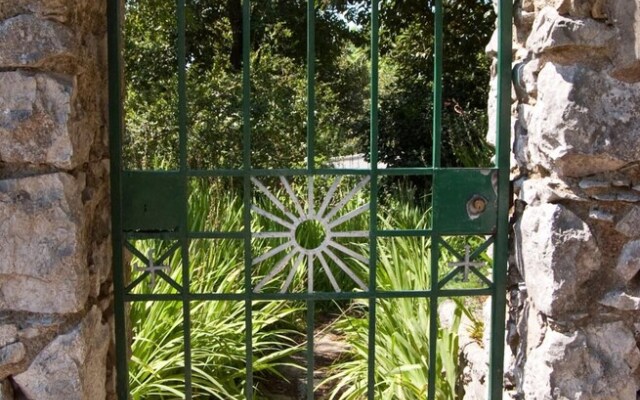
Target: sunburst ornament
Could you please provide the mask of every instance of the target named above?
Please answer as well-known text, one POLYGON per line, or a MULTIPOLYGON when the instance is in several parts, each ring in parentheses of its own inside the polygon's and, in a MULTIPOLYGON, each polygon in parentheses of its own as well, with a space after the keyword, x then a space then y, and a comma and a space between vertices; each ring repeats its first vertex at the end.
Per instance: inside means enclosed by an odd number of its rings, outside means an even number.
POLYGON ((369 237, 369 231, 338 231, 337 227, 369 210, 369 202, 347 213, 341 213, 346 205, 361 191, 370 180, 368 176, 363 178, 342 198, 334 205, 330 206, 342 181, 342 176, 336 177, 323 199, 318 209, 314 197, 314 176, 309 176, 307 180, 307 204, 306 211, 287 178, 279 177, 282 186, 295 210, 291 210, 266 186, 256 178, 251 179, 256 188, 265 195, 274 206, 282 213, 283 217, 278 216, 255 205, 251 206, 252 211, 278 224, 283 229, 278 231, 252 233, 252 237, 266 239, 285 239, 285 242, 256 257, 252 261, 253 267, 271 258, 280 257, 273 269, 254 287, 254 292, 259 293, 267 283, 289 267, 289 271, 281 287, 281 293, 287 292, 297 271, 306 264, 308 292, 314 292, 313 280, 314 266, 316 259, 337 293, 341 289, 329 266, 329 259, 352 279, 362 290, 367 291, 367 286, 341 258, 345 255, 368 265, 369 258, 337 242, 336 238, 346 238, 369 237))

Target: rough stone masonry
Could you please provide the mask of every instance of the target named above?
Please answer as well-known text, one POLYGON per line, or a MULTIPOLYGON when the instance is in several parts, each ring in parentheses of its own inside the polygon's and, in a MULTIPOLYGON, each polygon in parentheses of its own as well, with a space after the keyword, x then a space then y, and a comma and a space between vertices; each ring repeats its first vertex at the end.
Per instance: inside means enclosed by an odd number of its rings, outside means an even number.
POLYGON ((0 0, 0 399, 66 400, 81 399, 97 400, 112 397, 111 368, 111 300, 107 135, 106 122, 106 2, 94 0, 0 0))
POLYGON ((640 318, 640 138, 640 3, 636 0, 516 0, 515 4, 513 122, 513 176, 516 196, 511 269, 510 314, 508 343, 516 356, 506 373, 519 399, 636 400, 640 389, 640 318))

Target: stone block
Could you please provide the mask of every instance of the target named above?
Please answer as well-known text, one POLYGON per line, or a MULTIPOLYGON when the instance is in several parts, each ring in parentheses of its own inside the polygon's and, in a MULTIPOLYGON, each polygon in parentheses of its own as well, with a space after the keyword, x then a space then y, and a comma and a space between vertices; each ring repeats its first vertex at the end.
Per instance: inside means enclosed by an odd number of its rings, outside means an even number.
POLYGON ((84 227, 83 208, 81 200, 82 184, 70 175, 63 173, 57 173, 16 179, 0 180, 0 238, 0 289, 0 309, 44 313, 74 313, 84 309, 88 293, 88 268, 86 264, 87 239, 84 227))
POLYGON ((6 324, 4 325, 0 325, 0 347, 6 346, 17 341, 18 335, 18 330, 16 326, 12 324, 6 324))
POLYGON ((603 4, 606 0, 533 0, 536 9, 540 10, 546 7, 551 7, 561 13, 559 14, 582 18, 591 17, 598 19, 602 18, 603 10, 602 12, 603 4))
POLYGON ((617 32, 614 28, 590 18, 580 19, 563 17, 552 7, 545 7, 537 15, 532 28, 532 32, 527 41, 527 47, 535 54, 557 52, 556 56, 560 56, 559 51, 563 51, 562 57, 574 56, 567 53, 575 50, 579 52, 576 56, 584 55, 589 51, 597 51, 607 55, 614 47, 613 43, 617 36, 617 32))
POLYGON ((556 178, 546 177, 548 178, 525 180, 522 184, 520 195, 519 197, 529 205, 537 205, 541 203, 555 203, 564 200, 581 201, 585 200, 575 194, 575 192, 572 187, 568 186, 567 182, 561 180, 556 178))
POLYGON ((607 17, 615 26, 618 32, 616 52, 614 63, 614 69, 611 74, 616 78, 628 82, 640 82, 640 7, 637 1, 608 1, 604 9, 607 17))
POLYGON ((603 208, 596 206, 592 206, 589 211, 589 218, 595 220, 612 223, 615 219, 615 214, 603 208))
POLYGON ((615 272, 626 282, 634 278, 640 270, 640 240, 634 240, 625 244, 618 258, 615 272))
POLYGON ((640 236, 640 206, 633 206, 618 222, 615 227, 617 231, 627 236, 628 237, 635 238, 640 236))
POLYGON ((0 161, 7 163, 47 164, 63 169, 71 169, 85 161, 88 157, 91 141, 84 137, 79 137, 77 122, 72 114, 72 104, 75 94, 75 85, 73 81, 60 76, 47 74, 34 74, 23 72, 2 72, 0 76, 0 161))
POLYGON ((71 29, 55 21, 40 19, 30 14, 22 14, 1 22, 0 23, 0 35, 3 39, 0 43, 0 68, 37 67, 52 61, 77 56, 78 44, 71 29))
POLYGON ((566 1, 567 0, 533 0, 534 9, 538 11, 546 7, 551 7, 554 9, 561 9, 566 1))
POLYGON ((640 311, 640 297, 634 296, 628 293, 621 291, 617 290, 612 292, 607 293, 604 297, 599 303, 606 306, 625 311, 640 311))
POLYGON ((69 0, 13 0, 0 3, 0 20, 3 20, 23 14, 33 14, 40 18, 49 19, 63 23, 68 21, 69 12, 69 0))
POLYGON ((20 342, 16 342, 0 348, 0 379, 3 379, 15 372, 16 367, 25 359, 26 355, 26 350, 24 344, 20 342))
POLYGON ((640 131, 640 115, 637 111, 640 107, 640 86, 621 82, 612 78, 605 73, 596 72, 579 65, 565 66, 549 62, 543 67, 538 76, 538 100, 533 110, 529 127, 531 158, 532 167, 539 165, 562 176, 581 177, 601 172, 615 170, 630 162, 640 159, 640 136, 634 133, 640 131))
POLYGON ((640 362, 640 353, 635 343, 633 333, 620 322, 616 322, 592 326, 582 331, 564 333, 548 330, 540 346, 532 351, 525 367, 524 388, 524 398, 540 400, 565 399, 570 400, 636 400, 636 383, 634 373, 640 362))
MULTIPOLYGON (((537 97, 537 76, 541 67, 539 59, 533 59, 522 64, 520 71, 520 85, 528 97, 533 98, 537 97)), ((528 129, 531 118, 530 114, 531 110, 523 110, 530 112, 524 115, 523 125, 528 129)))
POLYGON ((40 352, 26 371, 14 376, 14 381, 28 400, 71 400, 102 399, 106 398, 106 360, 110 334, 108 325, 101 323, 102 316, 100 311, 94 306, 81 323, 68 333, 57 337, 40 352))
POLYGON ((537 206, 530 206, 526 208, 521 220, 516 227, 519 244, 517 251, 529 295, 538 310, 544 314, 556 318, 566 317, 573 311, 579 311, 588 305, 588 294, 584 285, 601 266, 601 255, 590 229, 579 217, 563 206, 554 204, 542 204, 537 206))
POLYGON ((76 28, 80 27, 87 28, 92 25, 91 31, 101 30, 105 27, 96 20, 104 20, 106 16, 106 2, 91 0, 12 0, 8 1, 0 2, 0 20, 5 20, 20 15, 28 14, 36 16, 38 18, 58 22, 76 28))

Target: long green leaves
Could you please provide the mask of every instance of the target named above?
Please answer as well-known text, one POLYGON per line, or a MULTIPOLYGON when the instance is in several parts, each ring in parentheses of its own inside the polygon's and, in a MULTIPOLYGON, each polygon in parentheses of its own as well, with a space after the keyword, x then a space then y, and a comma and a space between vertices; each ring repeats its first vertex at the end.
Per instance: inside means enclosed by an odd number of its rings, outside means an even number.
MULTIPOLYGON (((437 400, 455 399, 458 370, 458 331, 462 314, 472 315, 459 301, 449 327, 438 327, 438 338, 429 338, 429 317, 431 304, 427 298, 377 299, 376 338, 376 397, 383 399, 423 399, 427 392, 429 367, 437 370, 437 400), (429 342, 437 340, 436 366, 429 366, 429 342)), ((191 374, 193 398, 240 399, 246 397, 245 303, 237 301, 203 301, 190 303, 191 374)), ((134 399, 167 399, 184 398, 184 350, 183 307, 181 302, 139 302, 131 305, 132 354, 130 365, 131 394, 134 399)), ((252 303, 253 367, 258 398, 261 376, 279 377, 281 366, 290 364, 292 355, 302 350, 305 326, 303 304, 290 301, 261 301, 252 303)), ((199 293, 240 293, 244 291, 244 248, 241 240, 233 239, 202 240, 191 240, 189 247, 191 291, 199 293)), ((365 299, 333 306, 343 309, 342 317, 335 320, 332 328, 342 333, 350 348, 349 355, 331 368, 331 376, 323 383, 333 385, 333 398, 358 399, 365 397, 367 392, 368 322, 365 316, 369 305, 365 299)), ((378 238, 377 285, 379 290, 424 290, 430 287, 430 238, 422 237, 378 238)), ((190 230, 241 231, 242 198, 234 190, 208 183, 193 185, 190 200, 190 230)), ((429 226, 429 211, 412 204, 411 199, 404 198, 388 205, 394 214, 381 220, 379 229, 403 229, 419 226, 429 226)), ((182 271, 180 255, 178 250, 166 262, 172 266, 171 278, 180 284, 182 271)), ((267 219, 254 217, 252 231, 261 232, 282 229, 267 219)), ((251 242, 254 254, 263 254, 279 244, 262 239, 251 242)), ((148 248, 155 248, 159 255, 168 244, 158 241, 144 241, 135 244, 144 254, 148 248)), ((361 277, 367 276, 366 265, 348 256, 343 261, 361 277)), ((369 230, 367 217, 347 221, 349 230, 369 230)), ((368 242, 355 240, 346 245, 364 255, 368 255, 368 242)), ((259 282, 277 260, 254 270, 253 282, 259 282)), ((345 214, 358 207, 368 197, 359 195, 345 205, 345 214)), ((175 290, 160 277, 153 293, 170 293, 175 290)), ((353 290, 353 281, 345 275, 335 274, 340 286, 346 290, 353 290)), ((298 273, 291 288, 305 288, 306 274, 298 273)), ((329 281, 317 279, 318 291, 332 291, 329 281)), ((144 282, 136 290, 145 294, 151 290, 144 282)), ((449 242, 457 250, 464 245, 459 239, 449 242)), ((256 200, 261 206, 275 212, 274 206, 256 200)), ((341 187, 336 190, 336 202, 341 198, 341 187)), ((447 262, 451 256, 445 253, 441 262, 447 262)))
MULTIPOLYGON (((449 327, 439 326, 437 339, 429 337, 429 319, 431 303, 425 298, 402 298, 398 299, 378 299, 376 305, 376 331, 375 388, 376 398, 385 399, 409 400, 426 398, 428 386, 428 368, 436 368, 436 399, 449 400, 456 398, 456 382, 459 376, 458 361, 458 331, 463 313, 470 315, 461 301, 455 300, 457 305, 449 327), (436 366, 429 366, 429 342, 437 340, 436 366)), ((392 240, 380 241, 378 248, 377 283, 380 290, 424 290, 430 288, 430 239, 425 237, 400 237, 392 240)), ((337 322, 334 328, 344 334, 351 348, 350 361, 334 364, 331 375, 323 384, 333 385, 332 398, 352 400, 365 398, 367 393, 368 324, 366 319, 347 310, 347 317, 337 322)), ((382 220, 383 229, 394 229, 428 225, 428 214, 406 203, 398 205, 397 218, 389 218, 382 220)), ((356 306, 366 309, 367 303, 363 301, 356 306)))
MULTIPOLYGON (((193 398, 234 399, 244 398, 246 380, 245 329, 245 306, 243 302, 231 301, 192 302, 190 329, 193 398)), ((181 302, 140 302, 132 304, 130 313, 132 336, 130 371, 131 394, 133 399, 184 399, 184 347, 183 308, 181 302)), ((277 375, 276 367, 285 363, 287 358, 299 349, 295 339, 300 336, 285 323, 302 310, 295 304, 283 302, 255 302, 252 307, 253 371, 268 371, 277 375)), ((243 290, 241 275, 244 269, 242 247, 229 238, 214 243, 198 240, 191 241, 189 250, 193 292, 239 292, 243 290)), ((219 230, 237 230, 242 218, 229 218, 227 213, 242 214, 237 196, 214 187, 215 193, 198 186, 191 194, 190 229, 197 231, 216 224, 219 230)), ((179 282, 182 269, 180 257, 175 253, 169 260, 173 279, 179 282)), ((170 293, 174 289, 165 281, 159 279, 153 293, 170 293)), ((162 243, 146 241, 138 245, 139 251, 146 252, 146 247, 161 247, 162 243)), ((143 283, 136 290, 148 293, 149 288, 143 283)))

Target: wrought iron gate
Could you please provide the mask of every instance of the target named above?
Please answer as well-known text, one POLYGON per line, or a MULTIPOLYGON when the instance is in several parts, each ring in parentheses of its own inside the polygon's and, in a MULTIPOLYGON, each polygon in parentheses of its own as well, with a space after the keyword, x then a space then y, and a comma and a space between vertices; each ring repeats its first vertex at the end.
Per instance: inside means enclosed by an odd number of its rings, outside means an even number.
MULTIPOLYGON (((253 398, 252 306, 256 301, 304 301, 307 316, 307 398, 313 398, 313 324, 316 301, 368 299, 367 317, 369 325, 367 398, 375 399, 376 307, 379 300, 415 297, 431 302, 428 315, 430 338, 438 337, 438 300, 456 296, 490 296, 492 300, 489 399, 502 399, 509 181, 509 138, 511 70, 511 1, 500 0, 496 169, 443 169, 441 166, 443 0, 435 6, 433 165, 419 168, 383 168, 378 165, 378 2, 371 2, 370 165, 368 168, 332 168, 317 163, 314 148, 314 99, 315 40, 313 0, 308 2, 307 162, 305 168, 257 169, 252 167, 250 31, 251 26, 251 0, 243 0, 242 167, 229 169, 196 170, 188 167, 187 91, 185 80, 188 60, 185 59, 185 0, 176 0, 179 168, 165 171, 126 171, 122 164, 123 132, 121 0, 109 0, 110 151, 111 154, 116 351, 117 354, 117 395, 121 399, 129 398, 128 305, 136 302, 166 302, 166 300, 181 303, 184 337, 184 398, 192 399, 190 310, 197 302, 233 301, 245 304, 246 399, 253 398), (189 179, 230 177, 242 181, 242 213, 237 231, 194 231, 190 227, 188 212, 189 179), (401 230, 386 229, 379 224, 379 190, 381 176, 430 176, 432 193, 433 216, 429 226, 401 230), (382 289, 377 285, 378 245, 380 238, 425 237, 431 241, 429 265, 431 285, 420 290, 382 289), (243 243, 244 270, 237 272, 244 288, 241 292, 196 291, 188 247, 193 240, 235 239, 243 243), (484 236, 486 240, 473 249, 467 244, 464 253, 451 247, 444 238, 449 235, 484 236), (296 235, 303 224, 315 224, 322 233, 316 243, 310 246, 296 235), (482 282, 481 288, 450 288, 446 285, 460 275, 464 281, 471 274, 482 282), (136 246, 139 240, 162 240, 168 243, 158 255, 152 247, 146 253, 136 246), (355 218, 368 217, 368 230, 344 230, 340 226, 355 218), (492 267, 487 277, 482 273, 484 264, 477 257, 493 245, 492 267), (166 265, 171 257, 180 257, 181 274, 173 276, 166 265), (340 272, 353 282, 353 290, 342 290, 334 275, 340 272), (252 244, 255 240, 271 241, 270 250, 257 254, 252 244), (275 230, 255 229, 255 218, 260 218, 279 228, 275 230), (368 272, 363 276, 344 261, 345 257, 360 263, 368 272), (319 290, 314 286, 314 277, 321 277, 335 290, 319 290), (366 252, 344 245, 343 239, 366 243, 366 252), (171 289, 163 294, 152 289, 162 279, 171 289), (439 260, 445 251, 459 260, 444 265, 439 260), (271 266, 257 279, 253 271, 266 263, 271 266), (345 205, 357 197, 364 200, 344 212, 345 205), (305 287, 293 287, 293 281, 302 274, 305 287), (341 186, 347 194, 335 194, 341 186)), ((439 373, 435 367, 428 370, 427 399, 436 399, 435 384, 439 373)), ((437 340, 430 340, 428 353, 429 365, 436 365, 437 340)))

